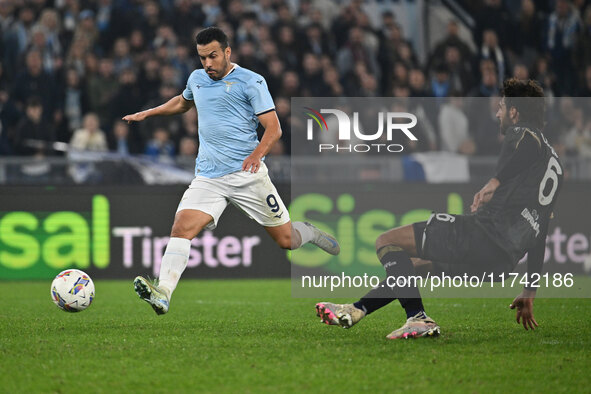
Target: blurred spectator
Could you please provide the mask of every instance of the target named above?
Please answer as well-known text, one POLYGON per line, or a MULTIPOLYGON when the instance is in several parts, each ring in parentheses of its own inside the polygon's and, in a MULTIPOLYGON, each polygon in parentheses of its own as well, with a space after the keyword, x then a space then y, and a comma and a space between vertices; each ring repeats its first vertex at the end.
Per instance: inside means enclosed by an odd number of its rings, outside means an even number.
POLYGON ((72 68, 66 69, 66 85, 63 99, 64 105, 64 113, 66 120, 68 131, 73 131, 82 127, 82 116, 87 112, 86 93, 84 85, 81 83, 80 78, 76 70, 72 68))
POLYGON ((395 97, 410 97, 410 89, 408 85, 402 84, 396 84, 393 89, 393 91, 392 95, 395 97))
POLYGON ((39 19, 39 23, 33 26, 31 30, 31 42, 28 49, 36 49, 41 52, 43 60, 44 70, 50 74, 61 67, 62 57, 62 48, 59 36, 59 17, 56 11, 51 9, 45 9, 39 19))
POLYGON ((457 46, 447 45, 444 55, 445 57, 445 64, 449 72, 450 88, 464 94, 468 92, 472 87, 473 83, 470 63, 468 59, 463 58, 460 50, 457 46))
POLYGON ((77 39, 72 42, 70 47, 65 61, 66 67, 71 68, 75 68, 80 75, 84 75, 85 71, 85 63, 87 51, 87 42, 83 39, 77 39))
POLYGON ((588 65, 585 69, 585 76, 582 84, 579 88, 579 90, 578 95, 582 97, 591 97, 591 65, 588 65))
POLYGON ((521 0, 521 9, 518 20, 513 33, 509 42, 513 50, 524 62, 528 67, 532 67, 538 53, 542 48, 542 37, 544 26, 544 18, 536 8, 534 0, 521 0))
MULTIPOLYGON (((183 121, 181 117, 174 116, 176 117, 152 117, 140 123, 140 130, 143 141, 147 141, 152 138, 156 129, 165 129, 169 138, 172 140, 174 145, 180 140, 183 127, 182 125, 183 121)), ((162 84, 159 89, 158 96, 143 106, 143 108, 152 108, 162 104, 170 100, 171 98, 180 94, 177 88, 171 84, 162 84)), ((129 111, 122 115, 138 112, 141 108, 139 108, 133 111, 129 111)), ((121 99, 124 100, 126 95, 124 90, 122 90, 121 99)))
POLYGON ((112 123, 114 119, 120 118, 128 114, 131 114, 139 111, 145 103, 145 99, 142 95, 142 91, 140 87, 137 83, 137 72, 133 69, 129 68, 122 71, 119 77, 119 90, 112 100, 112 107, 110 113, 111 116, 108 121, 108 125, 112 123))
POLYGON ((243 42, 247 42, 256 43, 259 39, 258 34, 257 21, 257 17, 255 13, 249 12, 243 13, 238 27, 235 34, 235 42, 239 47, 243 42))
POLYGON ((173 162, 175 152, 174 143, 170 140, 170 136, 168 132, 164 127, 155 129, 151 138, 146 145, 145 154, 155 161, 169 164, 173 162))
POLYGON ((384 28, 381 32, 381 36, 380 47, 378 52, 377 59, 381 68, 381 73, 383 76, 383 84, 385 92, 390 92, 395 82, 394 77, 391 72, 396 62, 405 62, 401 55, 400 47, 405 43, 400 27, 394 22, 393 17, 386 13, 383 17, 386 23, 384 28))
POLYGON ((337 67, 341 75, 345 75, 349 73, 354 72, 353 67, 359 63, 362 63, 366 70, 374 76, 379 77, 379 72, 376 55, 365 45, 363 32, 360 28, 354 27, 349 31, 349 39, 343 48, 337 53, 337 67))
MULTIPOLYGON (((223 11, 218 0, 205 0, 203 6, 203 10, 205 14, 205 20, 203 24, 204 27, 208 27, 214 25, 219 18, 223 15, 223 11)), ((227 35, 229 31, 224 30, 227 35)))
POLYGON ((313 96, 311 97, 325 96, 329 90, 327 85, 324 82, 320 61, 317 55, 310 53, 304 54, 303 63, 303 72, 301 82, 302 91, 304 96, 313 96))
POLYGON ((484 0, 484 5, 480 10, 476 17, 476 22, 474 34, 477 47, 480 47, 483 43, 482 39, 485 39, 484 31, 489 30, 494 32, 496 37, 498 37, 502 45, 506 45, 510 36, 512 23, 511 18, 502 0, 484 0))
POLYGON ((479 56, 479 60, 490 60, 494 63, 497 74, 497 80, 502 82, 505 78, 507 67, 507 59, 498 41, 498 37, 494 30, 489 30, 483 31, 483 41, 479 56))
POLYGON ((12 25, 16 21, 13 15, 14 11, 14 3, 11 1, 0 1, 0 32, 8 32, 12 25))
POLYGON ((472 52, 469 47, 459 36, 459 27, 457 21, 453 20, 448 22, 447 29, 447 33, 446 37, 436 44, 429 58, 427 69, 429 69, 438 61, 444 58, 448 47, 455 47, 459 52, 460 58, 465 61, 472 58, 473 56, 472 52))
POLYGON ((83 128, 76 130, 73 134, 70 144, 70 149, 76 151, 94 151, 101 152, 108 151, 108 148, 105 134, 99 127, 99 119, 97 115, 93 113, 87 113, 83 119, 83 128))
POLYGON ((277 57, 272 57, 269 61, 269 73, 265 77, 270 92, 273 97, 277 96, 280 92, 283 81, 283 75, 285 68, 283 61, 277 57))
POLYGON ((238 56, 237 63, 239 63, 241 67, 244 67, 262 75, 266 75, 268 71, 264 62, 260 61, 256 55, 256 51, 255 44, 250 41, 244 41, 239 45, 238 50, 238 56))
POLYGON ((181 115, 182 121, 181 130, 179 134, 183 136, 188 136, 194 138, 198 138, 198 126, 197 121, 198 121, 196 109, 193 108, 186 112, 181 115))
POLYGON ((191 50, 190 52, 191 44, 180 44, 176 47, 174 56, 171 63, 175 70, 181 85, 186 81, 195 68, 195 62, 191 55, 191 50))
POLYGON ((159 71, 160 65, 157 59, 150 57, 142 64, 142 67, 139 73, 138 83, 142 92, 142 96, 145 100, 149 101, 153 99, 157 96, 159 88, 161 84, 160 75, 159 71))
POLYGON ((139 29, 134 29, 131 33, 129 39, 130 56, 131 56, 135 64, 142 64, 145 59, 147 55, 147 48, 148 46, 143 35, 142 31, 139 29))
POLYGON ((79 20, 79 15, 81 11, 80 6, 80 2, 73 0, 65 0, 65 6, 62 10, 62 16, 64 35, 64 40, 66 44, 68 48, 71 42, 79 20))
POLYGON ((85 78, 89 78, 89 77, 97 74, 98 72, 99 64, 99 60, 97 56, 93 53, 91 52, 87 52, 84 58, 84 68, 85 66, 84 74, 85 78))
POLYGON ((394 77, 393 83, 399 85, 403 85, 407 83, 409 79, 409 75, 408 68, 402 61, 397 61, 399 62, 396 62, 393 69, 394 69, 393 75, 394 77))
POLYGON ((300 48, 295 38, 295 34, 293 29, 290 25, 285 25, 279 28, 278 44, 279 56, 283 61, 287 67, 291 69, 295 69, 299 66, 300 52, 300 48))
POLYGON ((498 76, 496 72, 494 63, 490 60, 482 60, 480 63, 480 72, 481 78, 479 84, 470 92, 469 96, 476 97, 489 97, 498 93, 499 87, 498 76))
POLYGON ((136 19, 136 27, 142 30, 144 36, 147 42, 152 42, 158 29, 159 25, 168 22, 165 17, 161 17, 160 13, 160 9, 155 1, 147 1, 143 3, 142 13, 141 17, 136 19))
POLYGON ((529 78, 529 73, 528 69, 526 65, 521 63, 518 63, 514 65, 513 70, 513 74, 512 76, 517 79, 523 81, 527 81, 529 78))
POLYGON ((2 64, 0 62, 0 155, 9 155, 13 153, 10 139, 13 135, 12 131, 21 118, 21 114, 15 106, 12 100, 10 100, 8 83, 4 75, 2 64))
POLYGON ((339 76, 338 72, 335 67, 331 66, 332 67, 325 68, 323 74, 323 81, 327 88, 325 96, 334 97, 339 97, 344 95, 344 89, 341 83, 340 84, 339 76))
POLYGON ((284 152, 289 154, 291 151, 291 113, 290 102, 288 98, 282 97, 278 97, 275 101, 277 115, 281 126, 282 134, 281 138, 284 152))
POLYGON ((409 81, 410 97, 429 97, 430 93, 427 88, 426 83, 425 76, 421 69, 417 68, 412 68, 409 73, 409 81))
MULTIPOLYGON (((18 17, 13 23, 7 22, 8 31, 4 31, 4 43, 5 47, 4 52, 4 58, 5 70, 8 77, 11 78, 18 74, 19 61, 21 56, 25 51, 30 39, 30 30, 35 21, 35 15, 32 8, 26 5, 18 10, 18 17)), ((6 1, 1 1, 0 3, 9 3, 6 1)))
POLYGON ((189 171, 193 172, 195 167, 195 159, 197 155, 197 151, 198 145, 194 138, 188 137, 183 137, 180 142, 179 147, 179 153, 176 158, 176 164, 185 169, 189 171))
POLYGON ((242 15, 244 14, 245 10, 242 2, 238 0, 231 0, 227 2, 226 7, 227 12, 226 13, 226 18, 228 22, 232 25, 235 31, 237 30, 240 24, 242 15))
POLYGON ((479 155, 488 155, 495 156, 500 153, 502 142, 502 136, 498 119, 495 117, 498 110, 500 99, 497 95, 489 98, 476 98, 468 115, 469 116, 470 128, 474 132, 476 147, 476 153, 479 155))
POLYGON ((293 71, 288 71, 283 74, 282 84, 279 93, 280 96, 289 97, 296 97, 301 96, 300 91, 300 81, 297 73, 293 71))
POLYGON ((555 74, 551 71, 549 67, 548 60, 543 57, 539 57, 536 61, 534 67, 533 77, 537 80, 544 89, 545 95, 548 97, 554 96, 556 89, 555 85, 556 83, 556 78, 555 74))
POLYGON ((152 42, 152 47, 156 49, 157 55, 163 59, 161 60, 167 61, 172 58, 175 54, 176 47, 178 42, 178 39, 174 31, 171 26, 167 25, 161 25, 157 30, 156 35, 152 42))
POLYGON ((572 111, 573 116, 571 128, 566 130, 563 137, 567 155, 574 156, 579 154, 585 157, 591 157, 591 132, 589 129, 589 122, 585 122, 583 109, 578 107, 572 111))
POLYGON ((202 5, 200 3, 189 0, 177 0, 175 8, 173 12, 174 14, 173 18, 174 22, 173 26, 176 33, 179 37, 184 35, 192 29, 195 25, 202 26, 205 19, 205 15, 202 9, 202 5))
POLYGON ((124 156, 141 153, 144 151, 138 146, 138 141, 131 137, 129 125, 125 122, 120 120, 116 120, 113 125, 111 134, 109 132, 108 142, 109 150, 124 156))
POLYGON ((44 119, 52 121, 52 117, 54 113, 54 109, 56 104, 56 89, 53 77, 43 70, 42 59, 41 53, 37 50, 32 50, 26 54, 26 69, 18 75, 14 83, 14 88, 12 93, 12 97, 19 108, 24 109, 25 104, 30 97, 37 96, 41 99, 44 113, 44 119))
POLYGON ((272 0, 259 0, 251 5, 252 10, 257 14, 257 17, 260 22, 266 25, 272 26, 275 23, 277 16, 275 9, 272 4, 272 0))
POLYGON ((15 130, 12 140, 12 144, 15 153, 19 155, 39 156, 46 156, 54 151, 51 143, 55 142, 55 135, 52 127, 49 127, 43 120, 43 107, 42 100, 38 97, 32 96, 27 101, 25 111, 25 117, 20 121, 15 130))
POLYGON ((435 68, 433 77, 431 79, 431 92, 434 97, 444 97, 448 96, 450 89, 449 71, 445 65, 440 65, 435 68))
POLYGON ((312 24, 305 29, 304 49, 303 47, 304 51, 318 55, 327 54, 333 54, 333 51, 331 50, 329 37, 325 33, 322 28, 321 24, 312 24))
POLYGON ((575 126, 576 112, 577 107, 576 107, 574 99, 571 97, 560 97, 555 104, 555 110, 550 113, 550 117, 547 125, 544 130, 544 134, 548 141, 559 155, 560 156, 566 155, 565 136, 566 131, 575 126))
POLYGON ((472 155, 476 151, 474 142, 469 133, 469 124, 468 119, 463 110, 463 102, 461 97, 459 97, 459 92, 454 92, 447 102, 443 105, 439 114, 439 125, 441 145, 442 150, 461 154, 472 155))
POLYGON ((130 55, 129 41, 125 38, 118 38, 115 42, 113 48, 113 65, 115 74, 119 74, 125 69, 127 69, 133 66, 133 60, 130 55))
POLYGON ((107 124, 111 118, 111 107, 112 101, 119 89, 119 83, 114 73, 113 61, 109 58, 100 59, 99 66, 98 75, 92 75, 88 78, 87 85, 88 100, 90 109, 98 115, 101 123, 107 124))
POLYGON ((160 71, 159 69, 160 79, 162 84, 172 85, 179 88, 186 85, 186 81, 181 82, 179 78, 180 76, 176 69, 170 64, 161 64, 160 71))
POLYGON ((578 11, 573 7, 569 0, 556 0, 556 10, 550 15, 547 28, 547 48, 552 58, 552 63, 554 71, 557 77, 557 87, 560 89, 559 94, 573 94, 576 80, 576 75, 572 58, 572 53, 581 24, 578 11))
POLYGON ((112 0, 98 0, 95 25, 99 35, 99 44, 102 51, 105 52, 112 46, 112 36, 118 33, 119 26, 123 21, 115 16, 115 9, 112 3, 112 0))
POLYGON ((584 17, 584 24, 577 37, 575 50, 573 51, 574 63, 578 72, 579 80, 584 81, 585 77, 585 70, 586 66, 591 64, 591 7, 588 7, 585 12, 584 17))
POLYGON ((94 49, 96 42, 98 38, 98 30, 95 23, 95 16, 94 11, 89 9, 85 9, 78 14, 79 22, 75 29, 73 37, 73 42, 80 42, 84 49, 85 50, 90 50, 94 49))

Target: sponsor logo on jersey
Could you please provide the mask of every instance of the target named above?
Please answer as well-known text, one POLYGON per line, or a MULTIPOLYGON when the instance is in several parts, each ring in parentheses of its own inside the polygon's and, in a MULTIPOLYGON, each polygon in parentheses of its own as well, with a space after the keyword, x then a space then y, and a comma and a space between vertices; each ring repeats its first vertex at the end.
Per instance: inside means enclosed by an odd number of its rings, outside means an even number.
POLYGON ((525 218, 532 228, 536 233, 536 237, 538 236, 540 231, 539 228, 540 227, 538 222, 537 221, 539 217, 538 212, 534 209, 531 213, 528 208, 524 208, 520 215, 524 218, 525 218))
POLYGON ((226 85, 225 91, 229 93, 232 86, 233 85, 237 83, 238 82, 224 81, 223 81, 226 85))

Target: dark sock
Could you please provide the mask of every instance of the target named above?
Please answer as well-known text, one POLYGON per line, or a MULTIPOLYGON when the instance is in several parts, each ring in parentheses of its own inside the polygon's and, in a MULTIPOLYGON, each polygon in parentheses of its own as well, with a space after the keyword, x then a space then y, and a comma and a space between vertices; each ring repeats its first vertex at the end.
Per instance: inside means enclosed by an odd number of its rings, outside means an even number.
MULTIPOLYGON (((384 279, 378 286, 370 291, 362 298, 353 304, 357 308, 365 311, 367 315, 381 308, 398 298, 402 306, 405 310, 408 318, 425 311, 424 310, 419 290, 415 287, 411 286, 391 288, 387 286, 387 279, 384 279)), ((388 276, 396 278, 402 276, 408 277, 415 274, 411 259, 405 251, 398 247, 390 245, 382 248, 377 252, 380 261, 384 267, 388 276)))
POLYGON ((359 309, 362 309, 367 315, 379 309, 388 304, 396 299, 394 292, 386 286, 386 280, 383 280, 377 287, 371 290, 362 298, 358 302, 354 303, 354 306, 359 309))
MULTIPOLYGON (((394 278, 404 277, 408 278, 415 275, 414 267, 408 253, 396 246, 391 245, 380 248, 377 253, 381 263, 385 267, 387 275, 394 278)), ((396 296, 407 313, 407 317, 411 317, 424 310, 419 290, 410 280, 406 280, 405 283, 397 282, 397 286, 392 289, 396 296), (404 287, 399 286, 405 284, 404 287)))
POLYGON ((400 298, 399 301, 401 305, 406 311, 407 319, 416 315, 422 312, 424 316, 424 309, 421 298, 400 298))

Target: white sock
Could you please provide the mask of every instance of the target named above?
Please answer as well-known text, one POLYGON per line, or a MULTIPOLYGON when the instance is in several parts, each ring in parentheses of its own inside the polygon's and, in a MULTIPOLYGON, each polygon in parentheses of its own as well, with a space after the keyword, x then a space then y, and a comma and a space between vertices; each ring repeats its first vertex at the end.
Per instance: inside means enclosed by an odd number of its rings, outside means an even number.
POLYGON ((308 226, 302 222, 293 222, 292 225, 295 230, 300 234, 301 238, 301 244, 297 247, 300 247, 314 239, 314 233, 312 229, 308 226))
POLYGON ((167 293, 169 299, 175 289, 182 274, 186 267, 190 251, 191 241, 187 239, 171 237, 167 246, 161 263, 158 288, 159 287, 167 293))

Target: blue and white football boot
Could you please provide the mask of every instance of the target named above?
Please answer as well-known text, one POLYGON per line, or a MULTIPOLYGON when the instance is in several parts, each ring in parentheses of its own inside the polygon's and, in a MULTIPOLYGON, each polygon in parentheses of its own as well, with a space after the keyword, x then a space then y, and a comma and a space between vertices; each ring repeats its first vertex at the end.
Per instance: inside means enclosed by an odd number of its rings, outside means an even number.
POLYGON ((159 315, 167 313, 169 309, 169 300, 167 294, 157 286, 155 281, 153 282, 150 281, 141 276, 139 276, 134 279, 134 288, 139 297, 151 305, 155 312, 159 315))

